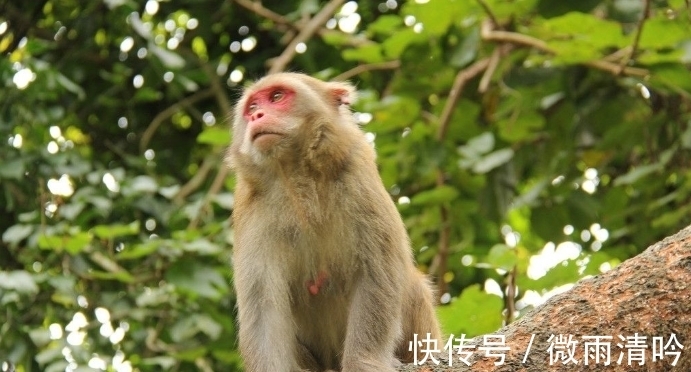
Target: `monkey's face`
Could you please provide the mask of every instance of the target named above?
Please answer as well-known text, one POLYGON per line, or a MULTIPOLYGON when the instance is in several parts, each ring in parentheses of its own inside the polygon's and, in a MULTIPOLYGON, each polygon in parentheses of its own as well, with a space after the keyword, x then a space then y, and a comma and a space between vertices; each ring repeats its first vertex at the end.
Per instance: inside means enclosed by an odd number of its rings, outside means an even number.
POLYGON ((352 117, 347 107, 353 91, 351 86, 344 83, 327 83, 301 74, 284 73, 267 76, 246 89, 235 110, 234 137, 230 153, 232 158, 243 158, 237 160, 261 166, 290 162, 298 159, 315 146, 315 138, 319 138, 324 126, 340 124, 345 120, 352 122, 352 117))

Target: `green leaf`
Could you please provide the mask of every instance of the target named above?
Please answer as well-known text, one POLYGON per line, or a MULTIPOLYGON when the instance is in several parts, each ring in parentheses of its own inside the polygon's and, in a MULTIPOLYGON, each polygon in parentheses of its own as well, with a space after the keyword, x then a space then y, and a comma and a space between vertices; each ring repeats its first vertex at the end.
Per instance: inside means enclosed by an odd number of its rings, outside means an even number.
POLYGON ((92 232, 98 237, 104 239, 112 239, 116 237, 130 235, 134 235, 138 234, 140 229, 140 225, 139 221, 134 221, 131 223, 126 225, 122 224, 104 225, 100 225, 93 227, 92 232))
POLYGON ((516 251, 504 244, 495 244, 490 250, 486 258, 488 264, 494 268, 501 269, 507 271, 511 270, 516 264, 517 260, 516 251))
POLYGON ((167 280, 181 290, 197 296, 213 299, 217 299, 228 290, 228 282, 212 267, 193 262, 192 263, 182 260, 170 267, 166 274, 167 280))
POLYGON ((34 227, 30 225, 16 224, 8 228, 2 235, 2 240, 6 243, 13 245, 17 244, 29 236, 34 231, 34 227))
POLYGON ((514 151, 510 148, 506 148, 497 150, 485 156, 481 159, 476 162, 473 167, 473 171, 477 173, 482 174, 486 173, 508 162, 514 157, 514 151))
POLYGON ((412 197, 411 201, 411 205, 434 205, 446 203, 451 201, 457 198, 459 194, 457 190, 451 186, 447 185, 443 185, 430 190, 423 191, 416 194, 412 197))
POLYGON ((506 141, 514 143, 534 139, 537 130, 544 128, 545 122, 545 118, 540 114, 532 110, 527 110, 529 111, 522 112, 514 118, 514 117, 505 118, 497 122, 500 137, 506 141))
POLYGON ((639 48, 643 49, 650 48, 656 49, 669 48, 676 48, 682 41, 690 39, 691 31, 688 20, 681 16, 674 19, 669 19, 666 15, 661 17, 647 20, 643 27, 639 43, 639 48))
POLYGON ((373 22, 369 25, 367 29, 368 33, 373 34, 377 34, 390 35, 399 29, 403 25, 403 21, 401 17, 397 15, 387 14, 380 16, 373 22))
POLYGON ((198 143, 214 145, 225 146, 229 144, 231 140, 231 136, 230 132, 227 128, 215 127, 210 127, 203 130, 197 137, 197 141, 198 143))
POLYGON ((14 271, 0 271, 0 288, 14 291, 25 294, 34 294, 39 292, 39 288, 31 274, 26 271, 20 270, 16 270, 14 271))
POLYGON ((501 298, 495 295, 489 294, 481 290, 477 283, 465 288, 459 297, 452 301, 450 305, 441 306, 437 308, 437 313, 444 333, 459 336, 463 334, 469 337, 482 334, 486 334, 495 331, 501 327, 503 302, 501 298))
POLYGON ((405 29, 398 32, 385 40, 382 45, 385 57, 388 59, 398 59, 408 46, 411 44, 424 41, 426 37, 419 33, 417 33, 411 29, 405 29))
POLYGON ((640 179, 649 175, 653 173, 661 171, 663 169, 663 165, 659 163, 655 164, 652 164, 640 166, 634 168, 625 174, 616 178, 614 181, 614 186, 618 186, 632 184, 640 179))
POLYGON ((136 92, 133 98, 135 102, 151 102, 160 100, 164 94, 152 88, 148 87, 140 87, 136 92))
POLYGON ((565 15, 549 19, 534 28, 537 33, 538 38, 550 40, 564 40, 565 46, 570 41, 579 43, 572 46, 591 47, 597 49, 611 46, 622 47, 626 46, 629 41, 629 37, 624 37, 621 26, 618 22, 603 19, 594 15, 580 12, 570 12, 565 15))
POLYGON ((17 158, 8 161, 4 161, 0 162, 0 177, 8 179, 16 179, 18 180, 23 178, 26 171, 24 162, 24 158, 17 158))

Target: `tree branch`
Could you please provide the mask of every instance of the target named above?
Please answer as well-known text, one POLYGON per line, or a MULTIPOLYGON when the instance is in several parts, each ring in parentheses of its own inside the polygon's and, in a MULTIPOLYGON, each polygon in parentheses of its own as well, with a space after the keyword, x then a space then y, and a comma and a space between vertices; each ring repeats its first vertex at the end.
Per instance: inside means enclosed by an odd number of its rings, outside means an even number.
MULTIPOLYGON (((481 32, 481 37, 486 40, 509 43, 531 47, 550 54, 557 54, 554 50, 549 47, 546 42, 530 36, 508 31, 493 30, 490 22, 486 21, 482 23, 481 32)), ((586 66, 605 71, 615 75, 626 75, 643 77, 649 75, 649 71, 645 69, 632 67, 623 67, 604 59, 600 60, 583 62, 586 66)))
POLYGON ((619 73, 621 74, 624 70, 624 69, 633 58, 635 56, 643 29, 645 23, 648 18, 650 12, 651 2, 650 0, 644 0, 644 7, 643 12, 641 18, 638 23, 630 52, 626 58, 622 59, 620 66, 619 73))
POLYGON ((336 81, 344 81, 349 79, 355 76, 365 72, 379 70, 387 70, 400 68, 401 64, 399 60, 368 64, 362 64, 355 67, 338 75, 331 80, 336 81))
POLYGON ((486 69, 489 65, 490 61, 489 57, 475 62, 475 63, 470 66, 462 70, 457 74, 451 89, 449 93, 449 97, 442 111, 439 128, 437 135, 437 140, 441 142, 444 140, 452 115, 453 111, 466 83, 486 69))
MULTIPOLYGON (((639 255, 626 261, 611 271, 578 282, 571 290, 551 298, 544 304, 527 313, 524 317, 493 333, 505 337, 506 352, 494 351, 507 357, 502 365, 495 365, 499 358, 486 356, 486 352, 476 349, 465 349, 473 353, 469 359, 471 366, 465 366, 454 354, 453 367, 448 367, 449 361, 444 357, 441 364, 433 367, 435 371, 530 372, 568 371, 581 372, 589 371, 626 372, 662 371, 685 372, 691 370, 691 262, 691 225, 676 234, 653 245, 639 255), (585 365, 585 336, 611 337, 607 351, 611 357, 609 366, 604 365, 604 359, 597 362, 592 359, 585 365), (576 343, 572 356, 579 364, 571 362, 565 365, 561 359, 554 361, 550 352, 557 341, 549 339, 553 335, 567 338, 570 334, 576 343), (642 341, 646 348, 643 352, 644 366, 636 362, 628 363, 627 356, 631 345, 629 340, 620 340, 620 336, 625 338, 634 336, 645 337, 642 341), (663 352, 661 360, 653 360, 653 337, 662 337, 666 346, 672 334, 683 348, 657 350, 663 352), (675 350, 680 354, 676 365, 671 364, 676 359, 675 350), (618 363, 619 355, 623 355, 622 361, 618 363), (530 345, 528 356, 524 356, 530 345)), ((406 365, 397 370, 424 372, 431 370, 429 365, 421 366, 406 365)), ((487 346, 482 335, 467 341, 464 345, 487 346)))
POLYGON ((192 105, 197 102, 212 96, 213 92, 210 88, 205 90, 199 91, 185 98, 170 106, 156 115, 142 135, 140 142, 139 150, 143 153, 147 148, 153 136, 162 123, 182 108, 192 105))
POLYGON ((304 26, 299 33, 288 45, 284 50, 281 55, 274 60, 268 73, 271 74, 283 71, 293 58, 296 52, 296 46, 307 41, 311 38, 321 25, 323 25, 346 0, 331 0, 308 22, 304 26))

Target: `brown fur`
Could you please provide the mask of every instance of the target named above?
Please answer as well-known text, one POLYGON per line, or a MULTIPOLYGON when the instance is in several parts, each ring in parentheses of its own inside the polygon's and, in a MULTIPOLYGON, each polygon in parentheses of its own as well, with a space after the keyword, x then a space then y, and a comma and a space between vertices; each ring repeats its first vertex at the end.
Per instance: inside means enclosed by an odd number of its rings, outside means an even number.
POLYGON ((438 339, 440 334, 433 306, 433 295, 425 279, 415 267, 404 225, 377 172, 374 150, 354 121, 346 102, 351 102, 353 88, 349 84, 324 82, 302 74, 284 73, 265 77, 247 89, 237 106, 234 125, 234 139, 229 151, 229 160, 237 175, 236 200, 233 215, 235 242, 233 260, 239 315, 240 348, 247 372, 280 372, 340 370, 344 372, 394 372, 395 357, 409 362, 413 356, 408 350, 414 332, 420 339, 428 333, 438 339), (252 146, 252 140, 247 135, 247 121, 243 110, 253 93, 272 86, 288 87, 296 92, 290 112, 264 118, 286 133, 273 147, 263 152, 252 146))

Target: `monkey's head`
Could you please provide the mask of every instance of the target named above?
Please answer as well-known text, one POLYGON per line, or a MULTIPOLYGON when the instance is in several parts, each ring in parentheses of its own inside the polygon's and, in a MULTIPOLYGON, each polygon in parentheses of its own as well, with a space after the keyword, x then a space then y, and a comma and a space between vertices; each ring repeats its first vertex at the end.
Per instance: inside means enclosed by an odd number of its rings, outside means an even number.
POLYGON ((275 169, 275 166, 301 167, 311 162, 325 162, 342 161, 347 155, 348 148, 365 140, 355 122, 349 107, 354 97, 354 89, 351 84, 340 82, 325 82, 299 73, 280 73, 267 76, 247 87, 235 108, 233 128, 233 140, 228 155, 231 165, 239 173, 248 168, 254 171, 275 169))

